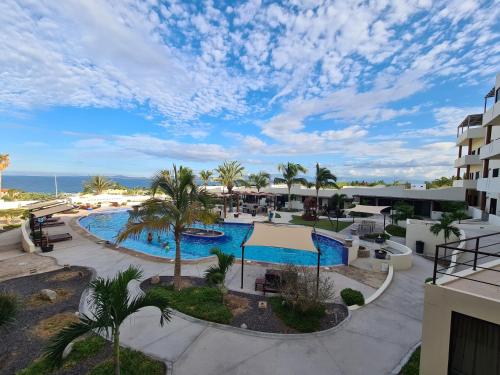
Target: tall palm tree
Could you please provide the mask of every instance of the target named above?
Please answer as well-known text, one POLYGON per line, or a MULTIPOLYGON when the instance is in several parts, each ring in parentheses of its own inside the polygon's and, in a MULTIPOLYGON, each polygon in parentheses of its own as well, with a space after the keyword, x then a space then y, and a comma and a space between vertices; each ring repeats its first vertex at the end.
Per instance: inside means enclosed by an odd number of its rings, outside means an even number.
POLYGON ((345 201, 347 197, 345 194, 343 194, 335 193, 330 199, 330 204, 334 211, 335 211, 336 221, 336 230, 338 233, 339 218, 342 214, 344 206, 345 201))
POLYGON ((210 170, 201 170, 199 175, 200 175, 201 180, 202 180, 205 187, 206 188, 211 179, 213 175, 213 172, 210 170))
POLYGON ((191 169, 173 165, 173 169, 169 171, 162 171, 153 177, 152 188, 154 193, 160 190, 166 195, 167 199, 159 199, 154 196, 141 204, 137 211, 131 212, 127 225, 118 235, 117 242, 121 242, 130 237, 137 238, 145 231, 155 231, 160 233, 173 231, 176 245, 174 271, 174 286, 178 291, 181 287, 181 235, 185 228, 197 221, 208 222, 214 215, 211 211, 213 197, 204 188, 200 189, 195 185, 195 177, 191 169))
POLYGON ((64 328, 51 338, 44 352, 44 357, 53 367, 59 367, 62 363, 62 356, 65 349, 73 340, 85 334, 93 331, 99 334, 106 334, 113 342, 114 371, 115 375, 120 375, 120 326, 127 317, 145 307, 157 307, 161 313, 159 325, 163 326, 164 322, 170 320, 170 313, 166 297, 152 291, 134 297, 130 296, 127 286, 130 281, 142 278, 142 270, 130 265, 125 271, 120 272, 114 277, 110 279, 97 278, 90 283, 90 300, 91 306, 90 315, 80 314, 80 322, 75 322, 64 328))
POLYGON ((84 191, 87 192, 91 192, 96 195, 100 195, 101 194, 105 191, 114 187, 114 182, 104 176, 98 176, 93 176, 90 180, 85 183, 84 187, 84 191))
POLYGON ((316 192, 316 204, 318 212, 320 208, 319 201, 319 190, 323 188, 332 187, 337 188, 336 182, 337 178, 328 168, 324 167, 320 167, 319 163, 316 163, 316 173, 315 178, 314 185, 316 192))
POLYGON ((255 174, 251 174, 249 177, 249 183, 251 186, 255 186, 258 192, 260 192, 260 188, 261 189, 268 186, 269 185, 270 175, 269 173, 262 171, 258 172, 260 173, 255 174))
POLYGON ((0 198, 2 194, 2 172, 6 169, 7 169, 10 163, 10 161, 9 154, 0 154, 0 198))
POLYGON ((430 231, 437 237, 442 231, 444 235, 445 245, 447 243, 452 234, 458 237, 460 236, 460 229, 453 225, 455 219, 452 214, 444 213, 438 223, 434 224, 430 227, 430 231))
MULTIPOLYGON (((229 195, 229 212, 232 212, 232 195, 234 187, 239 185, 243 183, 243 177, 244 167, 237 161, 224 161, 223 164, 218 166, 215 170, 218 174, 217 180, 221 182, 223 186, 225 186, 229 195)), ((224 205, 224 217, 226 217, 226 208, 224 205)))
POLYGON ((307 173, 307 169, 298 163, 289 162, 286 164, 280 163, 277 170, 281 172, 283 177, 277 177, 274 179, 274 183, 281 184, 286 184, 288 189, 288 209, 291 210, 291 189, 292 185, 296 184, 307 185, 308 181, 304 178, 297 177, 300 172, 307 173))

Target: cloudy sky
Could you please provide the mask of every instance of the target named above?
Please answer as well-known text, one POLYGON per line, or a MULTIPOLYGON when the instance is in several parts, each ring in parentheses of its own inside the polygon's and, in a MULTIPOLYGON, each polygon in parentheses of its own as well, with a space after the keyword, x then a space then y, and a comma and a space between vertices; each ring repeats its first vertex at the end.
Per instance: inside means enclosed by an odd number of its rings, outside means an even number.
POLYGON ((118 0, 102 1, 4 0, 0 2, 0 153, 11 154, 10 173, 119 174, 144 177, 175 162, 197 170, 214 167, 223 159, 238 159, 251 171, 266 170, 274 174, 278 161, 298 161, 311 168, 317 160, 343 178, 395 178, 415 181, 453 174, 455 128, 466 114, 481 112, 485 93, 494 85, 495 73, 500 72, 500 1, 458 0, 291 1, 278 3, 257 0, 228 2, 218 1, 191 2, 118 0))

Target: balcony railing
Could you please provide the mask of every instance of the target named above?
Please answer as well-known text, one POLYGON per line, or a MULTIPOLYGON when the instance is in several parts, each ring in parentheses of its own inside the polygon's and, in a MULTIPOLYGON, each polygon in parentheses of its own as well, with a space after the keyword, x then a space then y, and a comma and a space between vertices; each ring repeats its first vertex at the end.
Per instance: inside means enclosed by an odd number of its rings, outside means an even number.
POLYGON ((459 247, 461 240, 456 241, 445 244, 437 245, 435 251, 433 275, 432 281, 435 285, 439 275, 446 275, 458 279, 464 279, 494 286, 500 286, 500 284, 491 282, 474 277, 475 273, 464 275, 455 271, 456 267, 463 266, 466 268, 472 268, 473 271, 484 270, 495 272, 500 272, 500 269, 493 267, 488 267, 484 260, 488 258, 500 259, 500 232, 496 232, 490 234, 467 238, 465 241, 473 244, 473 249, 468 249, 459 247), (459 261, 452 258, 456 255, 455 251, 459 251, 471 255, 472 259, 464 261, 459 261), (494 236, 498 236, 496 239, 494 236))

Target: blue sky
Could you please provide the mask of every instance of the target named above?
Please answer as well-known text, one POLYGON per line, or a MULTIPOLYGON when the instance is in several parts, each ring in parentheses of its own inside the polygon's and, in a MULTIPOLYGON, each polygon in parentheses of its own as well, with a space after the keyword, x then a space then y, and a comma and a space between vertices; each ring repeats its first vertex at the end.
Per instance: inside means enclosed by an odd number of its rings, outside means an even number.
POLYGON ((106 174, 148 176, 160 168, 168 168, 172 162, 190 166, 195 170, 214 167, 224 159, 239 159, 249 172, 264 170, 274 173, 279 162, 296 161, 310 168, 317 162, 329 167, 342 179, 398 178, 415 181, 453 174, 452 164, 456 154, 454 139, 458 123, 468 114, 482 112, 482 99, 493 83, 500 66, 500 7, 498 1, 455 0, 447 1, 412 0, 404 1, 309 1, 269 2, 256 0, 231 2, 214 1, 192 2, 118 0, 114 1, 4 1, 0 5, 0 152, 12 155, 9 173, 106 174))

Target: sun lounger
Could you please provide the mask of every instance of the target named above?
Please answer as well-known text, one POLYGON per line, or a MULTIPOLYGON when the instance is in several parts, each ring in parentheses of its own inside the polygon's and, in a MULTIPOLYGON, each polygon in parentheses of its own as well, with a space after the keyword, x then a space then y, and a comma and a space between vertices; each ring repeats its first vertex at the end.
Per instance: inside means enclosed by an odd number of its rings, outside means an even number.
MULTIPOLYGON (((48 241, 49 245, 51 243, 60 242, 68 240, 72 240, 72 238, 71 234, 67 233, 62 233, 64 234, 57 234, 45 236, 43 236, 43 241, 41 242, 45 245, 48 241)), ((34 240, 36 246, 40 244, 40 239, 38 238, 34 240)))
MULTIPOLYGON (((65 223, 61 221, 53 221, 51 222, 45 222, 42 224, 42 228, 51 227, 61 226, 65 225, 65 223)), ((40 225, 37 223, 36 225, 35 223, 34 230, 39 229, 40 225)))

